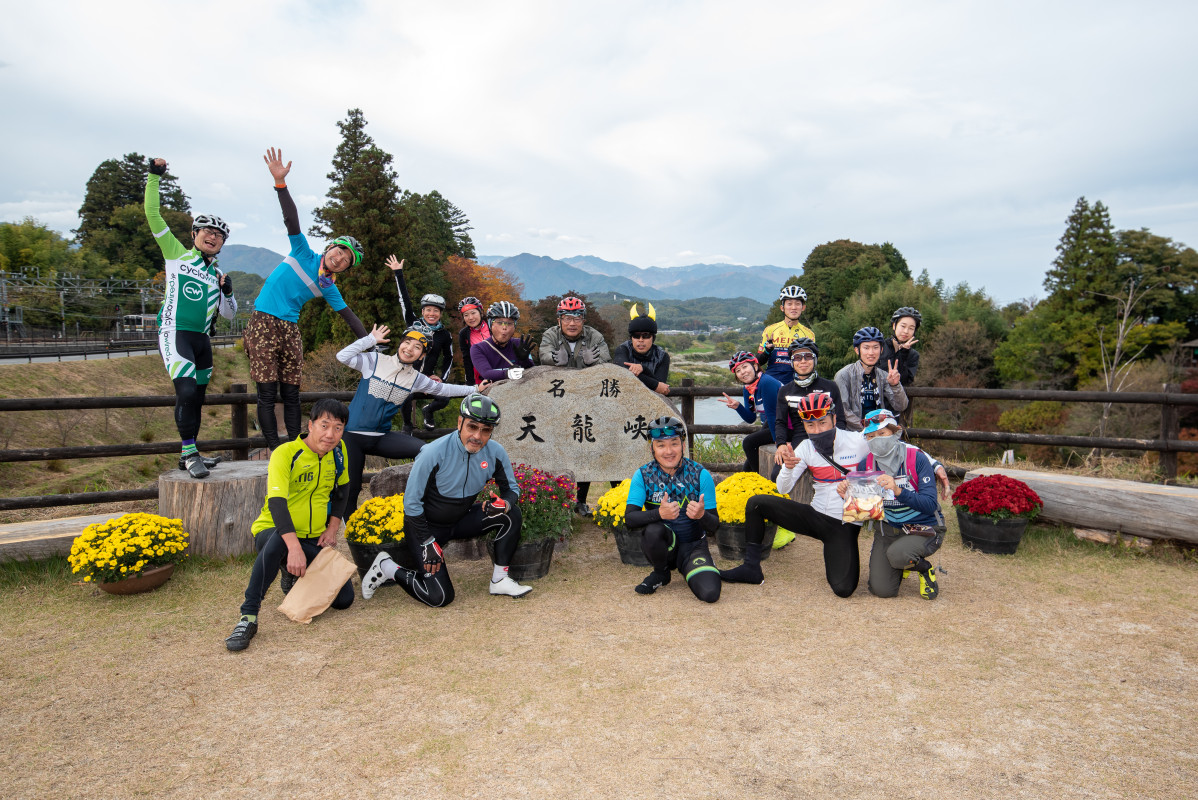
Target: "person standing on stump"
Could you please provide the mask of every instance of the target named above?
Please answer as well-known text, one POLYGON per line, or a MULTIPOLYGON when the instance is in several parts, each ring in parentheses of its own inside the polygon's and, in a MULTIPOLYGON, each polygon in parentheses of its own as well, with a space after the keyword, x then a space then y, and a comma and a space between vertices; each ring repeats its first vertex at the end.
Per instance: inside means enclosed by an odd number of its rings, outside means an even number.
MULTIPOLYGON (((349 410, 339 401, 327 398, 317 401, 312 407, 307 434, 283 444, 273 452, 269 463, 267 492, 263 509, 251 528, 258 553, 240 611, 241 617, 225 644, 229 651, 245 650, 258 631, 257 615, 268 588, 282 569, 280 585, 285 595, 322 548, 335 546, 342 521, 347 497, 346 451, 342 438, 349 410)), ((331 604, 333 609, 346 609, 354 602, 353 580, 346 582, 331 604)))
POLYGON ((280 444, 275 413, 276 399, 282 398, 284 420, 289 441, 300 434, 301 411, 299 398, 303 359, 302 344, 298 321, 301 308, 312 299, 323 298, 347 323, 357 340, 369 334, 364 326, 348 307, 335 284, 337 275, 362 262, 362 246, 353 236, 337 236, 319 255, 312 250, 301 230, 296 206, 289 193, 285 180, 291 168, 291 162, 283 163, 281 150, 270 148, 264 159, 273 178, 290 244, 290 252, 266 280, 255 303, 255 308, 244 335, 245 350, 250 362, 250 375, 257 388, 257 414, 260 429, 270 449, 275 450, 280 444))
POLYGON ((507 574, 519 542, 522 518, 518 504, 519 488, 511 462, 504 448, 490 438, 500 419, 500 407, 483 394, 472 394, 461 401, 456 432, 426 444, 414 461, 404 492, 404 538, 401 544, 422 567, 412 571, 399 565, 386 550, 379 553, 362 579, 362 597, 369 600, 384 582, 394 579, 412 598, 433 608, 445 607, 454 601, 455 593, 441 549, 449 540, 475 538, 493 533, 494 565, 489 594, 522 597, 533 589, 519 584, 507 574), (476 503, 479 494, 492 478, 500 491, 476 503))
POLYGON ((651 460, 632 476, 624 522, 631 531, 640 530, 642 549, 654 570, 634 589, 638 594, 647 595, 670 583, 672 570, 677 569, 697 598, 710 604, 719 600, 721 586, 720 573, 712 561, 707 536, 719 527, 714 482, 710 473, 699 464, 683 456, 684 423, 673 417, 659 417, 649 425, 651 460))
MULTIPOLYGON (((891 316, 893 336, 886 338, 880 363, 886 364, 895 361, 900 378, 900 382, 904 389, 914 383, 919 364, 920 354, 913 346, 920 341, 915 338, 922 321, 922 314, 915 307, 905 306, 897 309, 891 316)), ((899 423, 905 428, 910 426, 912 419, 912 406, 908 396, 908 404, 898 416, 899 423)))
POLYGON ((218 217, 202 214, 195 217, 192 224, 193 248, 187 248, 172 234, 160 211, 159 185, 168 165, 163 158, 153 158, 150 164, 144 199, 144 210, 151 231, 165 259, 164 301, 158 315, 158 346, 176 393, 175 421, 181 440, 180 468, 195 478, 204 478, 220 459, 206 459, 198 451, 195 443, 200 428, 202 407, 213 367, 213 355, 210 337, 218 314, 232 320, 237 308, 231 278, 217 270, 216 257, 229 235, 229 226, 218 217))

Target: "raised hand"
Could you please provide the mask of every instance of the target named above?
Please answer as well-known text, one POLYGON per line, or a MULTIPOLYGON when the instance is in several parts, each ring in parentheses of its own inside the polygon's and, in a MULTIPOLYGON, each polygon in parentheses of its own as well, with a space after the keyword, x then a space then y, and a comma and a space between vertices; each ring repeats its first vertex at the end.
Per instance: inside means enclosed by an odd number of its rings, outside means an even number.
POLYGON ((735 410, 740 405, 738 401, 731 398, 725 393, 722 393, 722 398, 721 402, 729 408, 735 410))
POLYGON ((390 329, 384 325, 383 326, 375 325, 371 330, 370 334, 378 345, 389 343, 389 337, 390 329))
POLYGON ((888 366, 887 382, 892 386, 897 386, 900 382, 900 375, 897 368, 897 360, 887 362, 888 366))
POLYGON ((704 495, 701 493, 697 501, 691 501, 687 504, 686 515, 691 519, 697 520, 702 518, 705 512, 704 495))
POLYGON ((394 254, 388 256, 387 260, 385 262, 386 266, 393 271, 402 271, 406 259, 402 260, 398 260, 394 254))
POLYGON ((292 162, 288 161, 285 166, 282 161, 282 150, 271 147, 264 156, 264 160, 277 185, 285 183, 285 178, 289 173, 291 168, 292 162))

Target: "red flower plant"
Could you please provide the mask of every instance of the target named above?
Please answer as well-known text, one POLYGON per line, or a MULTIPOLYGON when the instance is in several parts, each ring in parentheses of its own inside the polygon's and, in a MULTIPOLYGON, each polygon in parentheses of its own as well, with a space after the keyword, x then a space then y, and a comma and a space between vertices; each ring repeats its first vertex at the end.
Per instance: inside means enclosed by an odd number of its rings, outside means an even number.
POLYGON ((976 477, 959 485, 952 495, 953 506, 972 514, 998 519, 1020 517, 1031 519, 1039 513, 1043 505, 1041 498, 1024 482, 999 474, 976 477))

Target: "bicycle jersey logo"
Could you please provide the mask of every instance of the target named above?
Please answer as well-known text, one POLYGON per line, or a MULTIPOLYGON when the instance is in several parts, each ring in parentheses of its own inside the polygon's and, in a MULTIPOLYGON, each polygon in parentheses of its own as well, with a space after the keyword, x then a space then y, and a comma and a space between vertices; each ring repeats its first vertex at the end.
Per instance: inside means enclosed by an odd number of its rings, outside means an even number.
POLYGON ((482 469, 486 469, 489 467, 489 463, 484 460, 480 462, 480 466, 482 469))
POLYGON ((697 557, 693 559, 693 565, 700 566, 707 563, 705 557, 697 557))
POLYGON ((203 291, 196 283, 187 283, 182 288, 182 293, 186 299, 193 301, 200 301, 203 297, 203 291))
POLYGON ((309 471, 297 477, 295 480, 300 483, 313 481, 313 473, 309 471))

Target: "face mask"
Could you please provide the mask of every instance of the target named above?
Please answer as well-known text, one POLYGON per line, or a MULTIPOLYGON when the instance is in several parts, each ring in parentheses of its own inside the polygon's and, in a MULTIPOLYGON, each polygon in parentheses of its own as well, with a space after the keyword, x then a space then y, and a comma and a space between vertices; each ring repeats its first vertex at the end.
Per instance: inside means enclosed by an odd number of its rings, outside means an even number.
POLYGON ((882 437, 880 436, 867 440, 867 447, 878 459, 886 459, 894 453, 900 441, 898 436, 893 435, 882 437))
POLYGON ((824 432, 813 434, 809 434, 808 437, 817 453, 822 456, 830 458, 833 453, 836 429, 832 429, 824 432))

